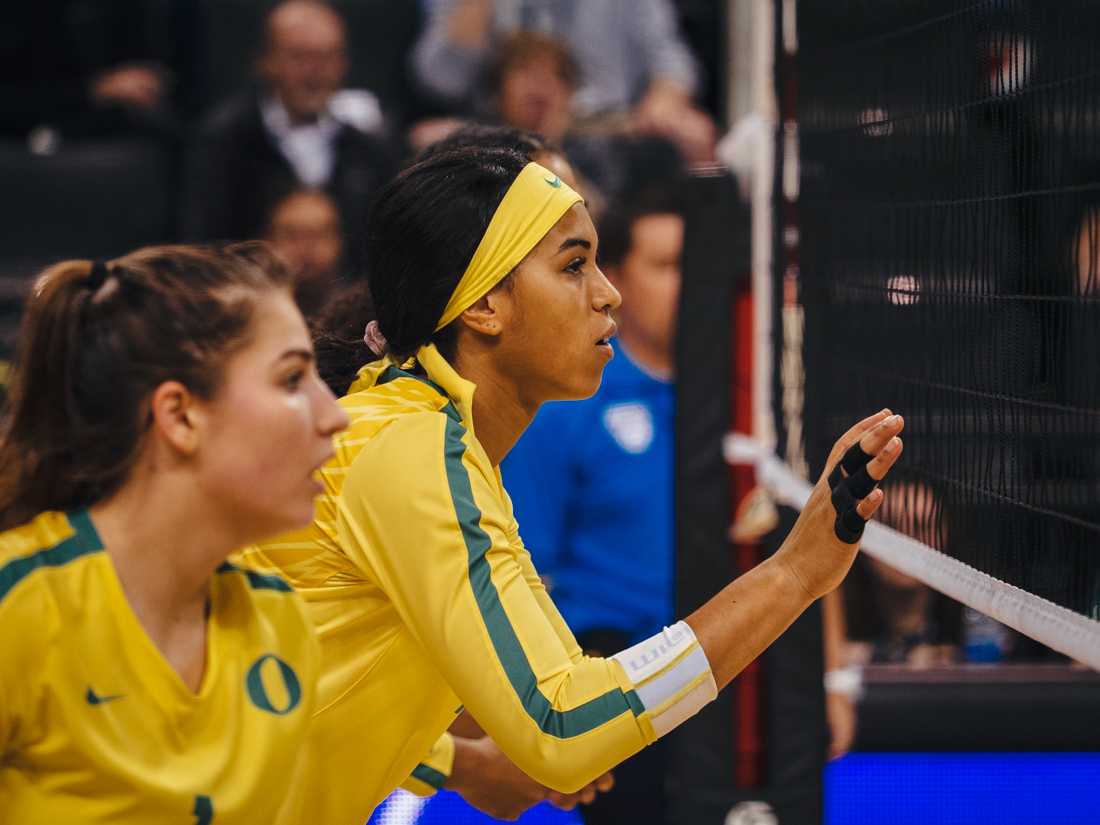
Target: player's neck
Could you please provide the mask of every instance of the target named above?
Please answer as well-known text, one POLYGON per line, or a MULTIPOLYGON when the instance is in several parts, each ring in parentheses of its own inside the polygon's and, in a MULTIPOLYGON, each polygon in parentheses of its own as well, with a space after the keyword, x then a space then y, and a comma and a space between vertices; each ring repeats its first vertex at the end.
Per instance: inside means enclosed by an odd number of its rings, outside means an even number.
POLYGON ((92 520, 114 565, 128 600, 153 639, 168 628, 203 611, 209 594, 210 576, 236 546, 235 540, 211 513, 209 506, 203 507, 195 483, 185 484, 168 469, 156 483, 130 481, 107 500, 91 508, 92 520))
POLYGON ((108 500, 91 508, 90 515, 114 567, 128 604, 147 636, 190 691, 199 693, 206 669, 207 631, 206 619, 212 573, 233 548, 215 520, 194 504, 198 494, 171 483, 128 484, 108 500))
POLYGON ((459 374, 476 385, 472 410, 475 434, 494 467, 499 465, 518 440, 533 418, 539 403, 525 403, 513 381, 493 368, 492 359, 476 353, 472 355, 461 353, 456 357, 454 367, 459 374))

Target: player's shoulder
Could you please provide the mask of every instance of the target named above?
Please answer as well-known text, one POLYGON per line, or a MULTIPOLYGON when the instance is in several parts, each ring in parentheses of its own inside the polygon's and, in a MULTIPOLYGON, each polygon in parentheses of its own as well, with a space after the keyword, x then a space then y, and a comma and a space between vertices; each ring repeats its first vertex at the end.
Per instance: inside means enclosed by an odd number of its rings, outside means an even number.
POLYGON ((37 645, 55 629, 57 592, 69 592, 70 588, 49 586, 48 579, 74 574, 83 559, 103 549, 86 513, 72 514, 49 511, 40 514, 31 520, 0 533, 0 625, 9 644, 37 645))
POLYGON ((0 532, 0 566, 11 560, 47 549, 62 543, 77 531, 66 513, 55 511, 46 511, 23 523, 0 532))
POLYGON ((379 376, 377 382, 372 385, 355 389, 338 401, 349 416, 349 427, 336 438, 338 451, 340 445, 361 446, 383 435, 382 444, 389 443, 397 434, 404 435, 411 431, 431 431, 441 426, 443 420, 448 418, 461 423, 457 409, 440 387, 429 380, 391 367, 379 376))
POLYGON ((449 403, 446 408, 412 407, 390 417, 373 431, 363 446, 369 458, 358 460, 365 461, 405 463, 414 458, 421 458, 438 454, 447 441, 465 436, 467 430, 457 410, 449 403))
POLYGON ((46 511, 25 523, 0 532, 0 603, 13 592, 53 572, 65 570, 85 557, 103 551, 103 546, 86 512, 68 513, 46 511))
POLYGON ((228 560, 218 567, 215 574, 219 591, 227 593, 229 601, 237 605, 238 615, 245 623, 256 623, 271 630, 279 637, 302 635, 310 624, 303 601, 288 580, 281 575, 266 568, 260 569, 253 559, 246 561, 238 553, 232 562, 228 560))

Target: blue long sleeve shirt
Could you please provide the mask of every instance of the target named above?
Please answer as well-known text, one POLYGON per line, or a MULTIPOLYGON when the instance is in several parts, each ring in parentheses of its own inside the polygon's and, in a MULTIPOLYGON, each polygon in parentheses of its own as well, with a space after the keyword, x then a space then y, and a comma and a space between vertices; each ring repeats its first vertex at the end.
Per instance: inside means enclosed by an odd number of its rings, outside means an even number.
POLYGON ((511 496, 520 532, 539 572, 549 580, 551 596, 575 634, 597 629, 619 630, 638 642, 672 621, 674 600, 674 505, 673 448, 674 385, 643 372, 618 346, 616 356, 606 368, 600 390, 590 400, 546 404, 501 466, 504 483, 511 496))

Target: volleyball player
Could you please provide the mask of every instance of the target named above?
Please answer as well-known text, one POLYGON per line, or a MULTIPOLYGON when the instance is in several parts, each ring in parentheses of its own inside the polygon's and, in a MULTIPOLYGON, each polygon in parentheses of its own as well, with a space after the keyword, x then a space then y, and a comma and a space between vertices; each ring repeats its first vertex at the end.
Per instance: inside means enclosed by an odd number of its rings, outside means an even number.
POLYGON ((28 304, 8 420, 0 444, 0 816, 1 823, 267 823, 276 821, 314 705, 319 651, 300 603, 283 579, 247 572, 224 562, 232 550, 248 542, 310 522, 317 468, 332 455, 331 438, 348 420, 316 373, 308 333, 292 298, 290 276, 262 244, 249 244, 218 251, 180 247, 147 248, 110 262, 67 261, 44 271, 28 304))
POLYGON ((368 337, 388 358, 366 365, 342 402, 353 419, 323 477, 327 486, 312 527, 250 550, 251 563, 280 567, 305 597, 322 640, 324 666, 303 779, 313 819, 338 825, 362 822, 383 797, 415 770, 425 782, 444 781, 449 754, 437 754, 436 766, 416 765, 464 706, 519 767, 537 781, 566 792, 580 787, 677 726, 706 703, 817 598, 836 587, 853 561, 863 523, 883 501, 875 486, 900 455, 902 419, 884 411, 857 424, 838 442, 803 514, 778 554, 732 583, 690 617, 609 658, 586 658, 554 607, 525 551, 497 467, 544 401, 591 396, 609 359, 618 294, 596 266, 597 236, 580 197, 549 171, 513 152, 470 150, 441 155, 407 169, 384 190, 374 207, 366 238, 370 285, 378 320, 368 337))

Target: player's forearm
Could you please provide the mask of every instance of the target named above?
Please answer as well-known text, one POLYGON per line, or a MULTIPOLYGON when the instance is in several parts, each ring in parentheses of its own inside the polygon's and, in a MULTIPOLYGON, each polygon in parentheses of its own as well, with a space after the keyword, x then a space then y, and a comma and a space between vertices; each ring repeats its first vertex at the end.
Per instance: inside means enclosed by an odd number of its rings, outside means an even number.
POLYGON ((443 786, 448 789, 460 792, 468 785, 471 780, 476 780, 481 774, 483 759, 482 750, 477 740, 455 735, 454 740, 454 759, 452 769, 443 786))
POLYGON ((718 688, 723 688, 745 667, 765 650, 808 607, 812 599, 788 566, 774 556, 739 577, 687 618, 686 622, 691 626, 705 653, 718 688))
POLYGON ((816 599, 836 589, 853 563, 864 524, 881 504, 884 494, 874 486, 885 477, 903 451, 899 436, 905 421, 887 408, 852 427, 834 446, 827 465, 829 469, 817 482, 792 529, 776 554, 736 580, 687 619, 706 654, 718 689, 722 688, 773 641, 816 599))

